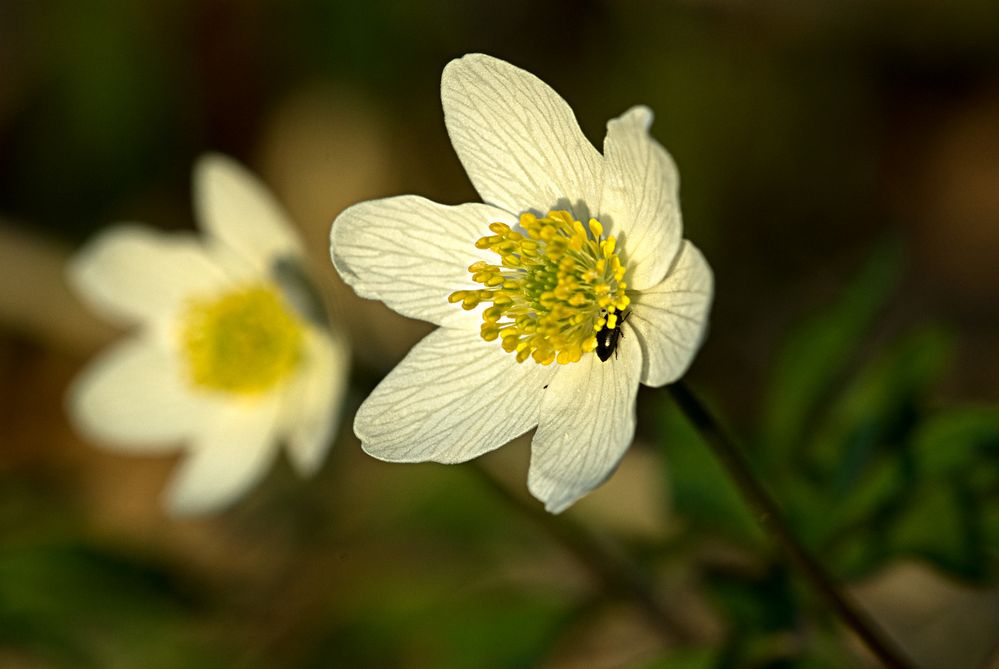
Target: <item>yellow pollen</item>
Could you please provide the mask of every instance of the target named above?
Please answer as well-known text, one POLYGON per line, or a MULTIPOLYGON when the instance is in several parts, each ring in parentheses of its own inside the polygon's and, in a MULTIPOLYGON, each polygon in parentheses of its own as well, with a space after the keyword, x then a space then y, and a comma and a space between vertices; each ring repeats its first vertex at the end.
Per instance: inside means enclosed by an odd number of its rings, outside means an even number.
POLYGON ((288 309, 277 290, 265 283, 236 290, 216 298, 189 300, 181 320, 180 340, 191 384, 206 389, 249 395, 261 393, 273 387, 292 373, 300 360, 305 324, 288 309))
POLYGON ((493 251, 500 259, 495 265, 479 260, 468 268, 474 282, 484 286, 480 289, 455 291, 448 301, 470 311, 484 303, 492 303, 483 312, 481 335, 487 342, 499 339, 504 350, 515 355, 519 363, 531 359, 542 365, 574 363, 597 346, 596 334, 608 323, 612 328, 618 319, 617 314, 630 304, 623 279, 627 269, 616 252, 616 239, 612 236, 604 237, 603 224, 591 218, 585 226, 567 211, 555 210, 542 217, 529 213, 520 214, 519 225, 523 232, 513 230, 509 225, 497 222, 489 225, 490 234, 477 240, 475 247, 493 251))

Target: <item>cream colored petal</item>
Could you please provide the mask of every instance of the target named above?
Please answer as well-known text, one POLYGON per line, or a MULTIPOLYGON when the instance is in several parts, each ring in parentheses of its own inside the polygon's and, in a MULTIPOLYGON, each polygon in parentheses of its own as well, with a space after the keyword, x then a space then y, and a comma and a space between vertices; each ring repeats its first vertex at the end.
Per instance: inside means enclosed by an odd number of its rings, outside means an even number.
POLYGON ((554 373, 554 366, 541 366, 529 361, 519 365, 513 356, 503 351, 497 342, 485 342, 474 332, 442 327, 424 338, 376 388, 360 407, 353 427, 365 451, 379 459, 398 462, 432 461, 450 463, 466 461, 500 446, 536 426, 541 396, 554 373))
POLYGON ((300 375, 286 392, 284 398, 284 415, 287 445, 291 461, 301 475, 310 476, 319 469, 335 437, 336 429, 339 424, 349 370, 349 350, 343 338, 315 333, 311 335, 300 375))
POLYGON ((170 483, 165 495, 166 506, 171 515, 181 516, 194 515, 219 511, 231 504, 262 479, 272 463, 277 452, 279 399, 275 394, 256 401, 238 400, 219 406, 212 417, 193 438, 190 449, 170 483))
POLYGON ((157 342, 137 337, 120 341, 94 359, 72 384, 67 395, 67 409, 72 422, 88 439, 117 450, 141 452, 157 452, 176 449, 178 441, 186 437, 206 422, 208 407, 188 390, 182 377, 182 371, 173 353, 157 342))
POLYGON ((608 130, 604 145, 605 164, 600 218, 619 239, 629 270, 627 279, 630 288, 641 290, 661 281, 675 258, 682 240, 682 225, 678 192, 679 181, 676 167, 669 153, 648 133, 653 117, 651 110, 642 106, 633 108, 621 116, 608 122, 608 130))
POLYGON ((657 387, 676 381, 685 373, 704 338, 713 294, 713 276, 710 268, 700 251, 689 242, 685 240, 675 265, 660 284, 639 293, 634 298, 626 323, 634 328, 644 353, 642 384, 657 387))
POLYGON ((581 220, 599 209, 602 158, 582 132, 570 107, 555 91, 535 76, 504 61, 480 54, 472 54, 449 62, 442 75, 441 93, 446 125, 453 145, 470 179, 484 201, 516 213, 530 209, 543 213, 554 208, 571 208, 581 220))
POLYGON ((193 295, 214 291, 227 282, 228 277, 195 237, 187 234, 165 234, 144 226, 124 225, 108 229, 84 247, 67 265, 67 279, 70 285, 87 304, 110 320, 125 325, 171 317, 183 301, 193 295))
POLYGON ((194 174, 194 188, 195 208, 200 224, 216 244, 258 273, 265 274, 269 272, 274 261, 283 256, 302 254, 302 248, 292 224, 284 209, 261 181, 237 162, 220 154, 206 154, 196 163, 194 174))
POLYGON ((613 472, 632 441, 636 424, 635 403, 641 370, 641 352, 636 345, 627 345, 632 333, 628 322, 622 326, 624 336, 614 357, 602 362, 595 354, 586 355, 578 363, 562 366, 545 393, 542 404, 539 425, 533 440, 528 482, 531 493, 545 504, 547 510, 558 514, 605 481, 613 472))
POLYGON ((334 221, 331 232, 331 259, 344 280, 362 297, 381 300, 394 310, 406 316, 438 324, 477 330, 482 320, 448 301, 448 296, 456 290, 482 287, 472 282, 468 267, 481 258, 493 263, 497 258, 496 254, 475 248, 476 239, 492 234, 487 227, 492 222, 516 223, 516 217, 500 209, 485 204, 442 205, 417 196, 401 196, 357 204, 342 212, 334 221))

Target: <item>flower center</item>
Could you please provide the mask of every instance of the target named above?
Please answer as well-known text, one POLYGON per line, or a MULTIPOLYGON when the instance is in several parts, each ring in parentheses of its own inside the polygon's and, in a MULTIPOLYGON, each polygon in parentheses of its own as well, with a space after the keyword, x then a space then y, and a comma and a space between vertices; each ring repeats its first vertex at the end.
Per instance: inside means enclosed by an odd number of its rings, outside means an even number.
POLYGON ((480 261, 468 267, 474 282, 484 285, 482 289, 455 291, 448 299, 469 311, 482 303, 493 303, 482 312, 481 337, 487 341, 501 339, 503 350, 515 354, 519 363, 531 358, 540 364, 566 364, 580 360, 583 353, 593 351, 597 345, 597 333, 605 327, 616 328, 619 312, 629 305, 624 278, 626 270, 615 250, 616 241, 613 236, 603 237, 603 226, 594 218, 585 226, 567 211, 559 210, 540 218, 530 213, 521 214, 519 224, 524 234, 503 223, 492 223, 488 228, 495 234, 479 238, 476 248, 491 250, 500 257, 499 265, 480 261))
POLYGON ((194 385, 207 389, 244 394, 255 394, 270 389, 294 370, 300 360, 304 326, 297 316, 289 312, 277 290, 264 283, 240 289, 212 299, 190 301, 181 319, 181 343, 186 358, 190 382, 194 385))

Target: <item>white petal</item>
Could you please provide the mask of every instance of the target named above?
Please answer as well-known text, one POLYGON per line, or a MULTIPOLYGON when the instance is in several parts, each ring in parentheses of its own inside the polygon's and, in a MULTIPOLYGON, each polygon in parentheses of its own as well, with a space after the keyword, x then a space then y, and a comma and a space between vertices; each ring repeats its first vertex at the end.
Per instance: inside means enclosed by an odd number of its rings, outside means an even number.
POLYGON ((314 334, 306 352, 307 359, 303 361, 300 376, 288 389, 284 396, 287 437, 287 446, 292 463, 302 476, 311 476, 320 467, 335 436, 335 432, 340 420, 341 407, 349 369, 349 351, 344 341, 325 334, 314 334))
POLYGON ((656 284, 662 280, 678 252, 682 237, 682 226, 678 194, 678 177, 676 167, 670 155, 648 132, 653 117, 650 109, 641 106, 633 108, 618 118, 610 121, 604 145, 605 166, 600 218, 620 240, 629 269, 629 287, 640 290, 656 284))
POLYGON ((675 381, 685 373, 703 340, 713 293, 713 276, 709 266, 698 249, 685 240, 675 265, 660 284, 639 293, 633 302, 626 322, 636 331, 644 353, 642 384, 658 387, 675 381))
POLYGON ((234 401, 218 408, 213 417, 194 438, 190 450, 168 487, 166 494, 166 507, 174 515, 191 515, 217 511, 233 502, 263 477, 277 453, 277 423, 279 404, 277 396, 269 396, 255 402, 234 401))
POLYGON ((302 248, 286 212, 266 187, 252 174, 238 163, 220 154, 209 154, 199 159, 194 171, 194 189, 195 207, 200 224, 220 246, 258 273, 267 273, 275 259, 291 255, 301 255, 302 248))
POLYGON ((541 396, 554 373, 554 365, 542 366, 530 361, 518 365, 514 356, 503 351, 497 341, 485 342, 474 332, 442 327, 424 338, 375 389, 358 410, 354 427, 365 451, 379 459, 398 462, 435 461, 445 463, 462 462, 494 449, 536 426, 541 396))
POLYGON ((362 297, 380 300, 403 315, 435 323, 477 329, 482 320, 448 301, 449 294, 457 290, 482 287, 472 282, 468 267, 481 258, 492 262, 499 258, 490 252, 475 248, 476 239, 491 234, 487 226, 492 222, 516 223, 517 218, 500 209, 485 204, 442 205, 417 196, 402 196, 360 203, 349 208, 337 217, 332 226, 330 251, 334 265, 347 283, 362 297))
POLYGON ((441 93, 446 125, 453 145, 470 179, 484 201, 516 213, 531 209, 545 214, 549 209, 572 209, 581 220, 599 209, 602 157, 583 134, 569 105, 550 87, 535 76, 504 61, 480 54, 472 54, 450 62, 442 74, 441 93))
POLYGON ((93 360, 72 384, 67 396, 68 412, 76 427, 90 439, 120 450, 154 452, 175 449, 177 441, 185 437, 206 421, 206 406, 186 388, 178 361, 170 350, 156 342, 143 338, 129 338, 118 343, 93 360))
POLYGON ((625 322, 615 357, 602 361, 594 354, 584 356, 580 362, 561 367, 544 396, 538 429, 533 440, 528 486, 533 495, 544 502, 548 511, 558 514, 606 480, 613 472, 632 440, 636 424, 635 405, 641 367, 641 351, 633 340, 629 342, 630 329, 625 322))
POLYGON ((215 290, 227 281, 227 276, 196 238, 187 234, 165 234, 143 226, 127 225, 109 229, 85 246, 67 265, 67 279, 83 300, 106 317, 122 325, 127 325, 171 316, 186 298, 215 290))

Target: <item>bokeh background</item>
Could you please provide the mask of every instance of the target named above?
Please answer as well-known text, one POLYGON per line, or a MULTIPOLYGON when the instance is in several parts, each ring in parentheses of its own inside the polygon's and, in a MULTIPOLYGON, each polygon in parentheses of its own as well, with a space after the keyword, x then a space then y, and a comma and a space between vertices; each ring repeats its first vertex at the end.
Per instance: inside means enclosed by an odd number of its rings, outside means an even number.
POLYGON ((448 204, 477 199, 446 139, 439 99, 439 73, 450 59, 475 50, 498 56, 537 74, 564 95, 599 148, 606 120, 641 102, 656 110, 653 132, 679 163, 686 236, 703 249, 717 276, 710 337, 687 377, 735 432, 802 537, 923 667, 999 667, 999 265, 999 5, 992 0, 748 1, 429 2, 300 0, 0 1, 0 667, 445 667, 679 667, 875 667, 776 555, 707 451, 662 391, 641 391, 637 441, 613 479, 552 524, 526 496, 527 441, 521 440, 483 459, 482 466, 508 493, 489 485, 478 466, 387 465, 363 456, 349 426, 358 402, 428 328, 354 297, 335 276, 327 258, 328 225, 342 208, 363 199, 414 192, 448 204), (175 521, 161 511, 159 496, 176 459, 112 455, 77 437, 62 412, 65 386, 88 358, 118 334, 86 312, 66 289, 61 267, 74 248, 111 222, 140 221, 166 229, 191 229, 190 167, 206 149, 233 154, 263 177, 299 222, 340 323, 358 344, 342 430, 320 475, 302 482, 283 461, 252 494, 218 517, 175 521), (672 614, 666 630, 580 554, 578 532, 612 555, 631 555, 672 614))

